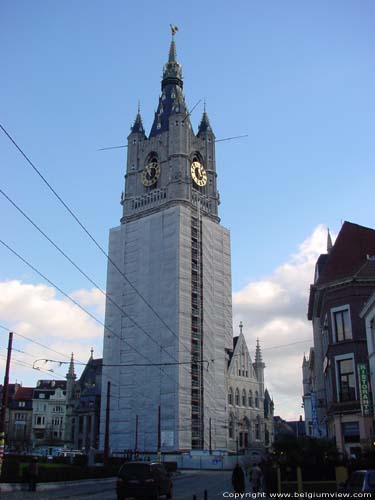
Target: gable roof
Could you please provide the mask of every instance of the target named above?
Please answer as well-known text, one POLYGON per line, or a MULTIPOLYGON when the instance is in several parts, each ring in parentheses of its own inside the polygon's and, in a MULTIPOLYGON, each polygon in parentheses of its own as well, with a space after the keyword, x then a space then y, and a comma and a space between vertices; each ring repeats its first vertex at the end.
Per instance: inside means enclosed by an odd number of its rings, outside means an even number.
POLYGON ((14 398, 16 400, 32 400, 34 388, 30 387, 20 387, 17 391, 14 398))
MULTIPOLYGON (((320 274, 316 284, 319 285, 324 284, 344 278, 351 277, 359 271, 366 262, 373 262, 368 260, 368 256, 375 256, 375 230, 345 221, 330 252, 325 259, 321 259, 320 264, 323 264, 320 274)), ((367 270, 373 271, 372 263, 367 270)), ((364 268, 362 272, 366 272, 364 268)))

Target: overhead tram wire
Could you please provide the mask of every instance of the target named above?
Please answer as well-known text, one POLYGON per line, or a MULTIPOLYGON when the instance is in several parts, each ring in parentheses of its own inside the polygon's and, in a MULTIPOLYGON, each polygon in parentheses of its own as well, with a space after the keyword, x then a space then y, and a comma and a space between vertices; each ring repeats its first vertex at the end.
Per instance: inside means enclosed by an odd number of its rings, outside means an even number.
MULTIPOLYGON (((168 366, 183 365, 190 364, 190 362, 179 362, 175 362, 155 363, 132 363, 128 364, 124 363, 102 364, 103 367, 133 367, 164 366, 168 366)), ((39 361, 55 363, 60 365, 65 364, 69 364, 69 361, 52 360, 52 359, 41 358, 34 361, 34 365, 39 361)), ((203 360, 196 363, 202 364, 206 363, 209 364, 209 360, 203 360)), ((85 365, 85 363, 79 362, 75 365, 85 365)), ((23 352, 22 350, 18 352, 23 352)))
MULTIPOLYGON (((90 317, 96 322, 102 326, 108 331, 125 344, 133 351, 140 355, 143 358, 150 363, 153 363, 149 358, 139 351, 125 340, 120 337, 115 331, 108 327, 106 327, 104 323, 75 300, 64 291, 57 285, 46 276, 23 257, 19 254, 11 247, 0 238, 0 243, 6 248, 14 255, 25 264, 57 290, 75 305, 90 317)), ((179 388, 181 388, 177 380, 176 382, 179 388)))
POLYGON ((103 296, 107 299, 127 318, 154 343, 173 359, 177 361, 175 357, 164 348, 141 326, 133 318, 127 314, 125 310, 114 301, 85 271, 75 263, 75 261, 70 257, 29 217, 1 188, 0 192, 15 209, 49 242, 70 264, 94 286, 100 291, 103 296))
MULTIPOLYGON (((246 135, 242 135, 234 136, 230 137, 221 139, 215 139, 215 143, 219 142, 223 142, 232 140, 242 138, 248 137, 248 134, 244 134, 246 135)), ((103 148, 99 148, 97 151, 103 151, 117 149, 123 149, 128 147, 128 145, 122 145, 118 146, 108 147, 103 148)), ((191 112, 184 118, 185 119, 191 112)))
POLYGON ((23 338, 28 341, 46 349, 50 350, 50 351, 65 357, 70 358, 70 356, 65 353, 62 353, 48 346, 17 332, 12 329, 6 327, 0 324, 0 328, 4 329, 6 331, 10 331, 10 330, 16 335, 23 338))
MULTIPOLYGON (((28 341, 46 349, 50 351, 70 359, 70 355, 65 354, 67 353, 62 353, 48 346, 17 332, 12 329, 10 329, 0 324, 0 328, 4 329, 6 331, 12 331, 14 335, 18 336, 28 341)), ((107 377, 114 381, 114 385, 117 386, 116 380, 113 377, 109 376, 107 377)), ((83 362, 78 360, 74 360, 74 363, 84 364, 88 364, 83 362)))
MULTIPOLYGON (((58 373, 53 370, 46 370, 42 368, 35 368, 30 364, 26 362, 20 360, 16 358, 17 359, 12 359, 12 363, 19 365, 23 367, 39 371, 47 374, 51 376, 57 376, 62 378, 66 378, 63 375, 58 373)), ((0 355, 0 358, 6 360, 6 356, 4 356, 0 355)))

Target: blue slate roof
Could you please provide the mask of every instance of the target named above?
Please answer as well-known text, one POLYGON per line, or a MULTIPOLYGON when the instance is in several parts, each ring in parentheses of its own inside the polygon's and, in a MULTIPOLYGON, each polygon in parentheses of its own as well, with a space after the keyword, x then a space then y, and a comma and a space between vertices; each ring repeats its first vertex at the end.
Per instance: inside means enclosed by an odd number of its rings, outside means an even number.
POLYGON ((150 137, 153 137, 168 130, 169 128, 169 120, 170 116, 176 113, 182 113, 186 114, 188 113, 181 87, 179 85, 171 84, 167 84, 164 88, 160 97, 158 107, 155 113, 154 121, 150 133, 150 137))

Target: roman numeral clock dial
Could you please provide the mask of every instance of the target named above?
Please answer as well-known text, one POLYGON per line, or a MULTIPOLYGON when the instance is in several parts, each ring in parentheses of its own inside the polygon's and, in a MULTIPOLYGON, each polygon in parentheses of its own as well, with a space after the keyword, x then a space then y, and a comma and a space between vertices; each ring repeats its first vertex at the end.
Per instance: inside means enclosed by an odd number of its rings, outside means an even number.
POLYGON ((206 185, 207 181, 207 174, 203 166, 200 162, 196 161, 193 161, 191 165, 191 174, 192 178, 196 185, 200 187, 202 187, 206 185))
POLYGON ((151 186, 156 183, 160 175, 160 167, 157 161, 152 161, 146 165, 141 175, 141 180, 144 186, 148 187, 151 186))

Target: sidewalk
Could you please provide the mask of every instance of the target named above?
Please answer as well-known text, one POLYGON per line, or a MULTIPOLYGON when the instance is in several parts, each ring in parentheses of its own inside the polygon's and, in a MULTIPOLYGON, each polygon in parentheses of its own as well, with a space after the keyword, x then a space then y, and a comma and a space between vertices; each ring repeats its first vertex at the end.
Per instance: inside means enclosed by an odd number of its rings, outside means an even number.
POLYGON ((51 497, 50 493, 52 493, 57 490, 72 490, 72 492, 82 487, 89 486, 93 486, 93 491, 97 493, 99 485, 109 490, 114 488, 114 484, 116 479, 114 476, 110 478, 105 478, 73 481, 44 483, 37 483, 37 492, 28 492, 28 483, 0 483, 0 496, 5 498, 11 498, 15 500, 21 499, 26 500, 33 498, 45 498, 46 496, 51 497))

